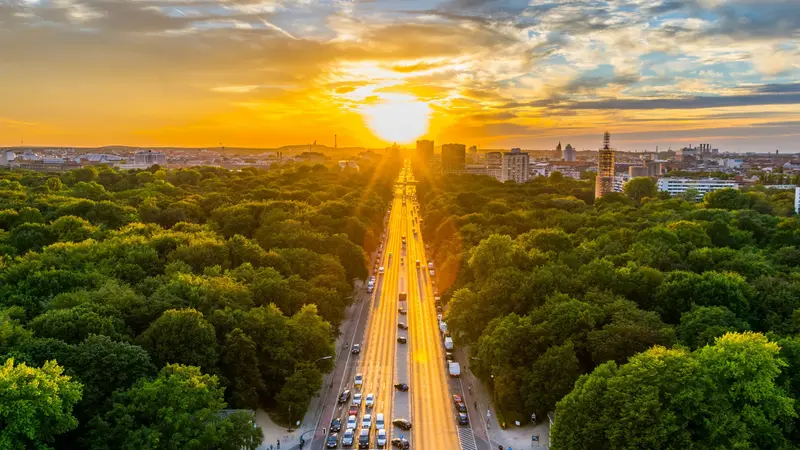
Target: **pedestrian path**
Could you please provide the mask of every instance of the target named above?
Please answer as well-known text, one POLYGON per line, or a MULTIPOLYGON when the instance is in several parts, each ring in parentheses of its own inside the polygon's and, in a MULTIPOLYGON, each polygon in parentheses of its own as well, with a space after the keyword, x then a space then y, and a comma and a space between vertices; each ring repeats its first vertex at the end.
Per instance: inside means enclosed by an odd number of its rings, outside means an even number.
POLYGON ((467 427, 462 427, 458 426, 458 435, 462 450, 477 450, 478 448, 472 429, 467 427))

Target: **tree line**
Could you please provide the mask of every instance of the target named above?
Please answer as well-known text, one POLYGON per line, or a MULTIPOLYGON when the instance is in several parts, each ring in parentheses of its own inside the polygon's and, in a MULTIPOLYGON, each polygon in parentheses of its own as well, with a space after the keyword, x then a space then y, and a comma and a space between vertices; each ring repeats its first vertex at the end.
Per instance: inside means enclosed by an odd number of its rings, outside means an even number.
POLYGON ((353 280, 369 275, 364 251, 376 248, 397 166, 365 164, 360 171, 320 165, 283 165, 268 170, 248 168, 236 172, 207 166, 192 169, 128 171, 89 167, 57 175, 24 171, 0 172, 0 384, 0 448, 137 448, 255 449, 262 439, 247 410, 263 407, 285 422, 301 419, 332 363, 323 357, 335 355, 334 341, 352 293, 353 280))
POLYGON ((792 210, 793 192, 723 189, 706 195, 701 202, 692 197, 676 198, 657 192, 653 179, 633 179, 622 192, 594 201, 592 182, 561 177, 541 177, 521 185, 500 183, 488 177, 463 175, 423 179, 418 188, 425 236, 432 244, 447 305, 445 318, 457 344, 469 346, 470 366, 476 375, 493 386, 495 402, 505 417, 522 419, 555 411, 556 421, 552 433, 552 448, 786 448, 800 444, 797 398, 800 394, 800 221, 792 210))

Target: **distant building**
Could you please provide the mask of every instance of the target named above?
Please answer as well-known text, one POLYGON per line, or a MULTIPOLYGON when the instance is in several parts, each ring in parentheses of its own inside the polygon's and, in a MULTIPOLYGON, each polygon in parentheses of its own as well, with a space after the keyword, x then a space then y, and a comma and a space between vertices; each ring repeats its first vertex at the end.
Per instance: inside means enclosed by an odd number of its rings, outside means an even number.
POLYGON ((12 151, 3 151, 2 154, 2 159, 0 159, 0 165, 7 167, 11 165, 11 163, 15 161, 16 159, 16 154, 12 151))
POLYGON ((614 191, 615 175, 615 154, 614 150, 610 148, 610 133, 606 132, 604 135, 604 146, 598 152, 598 164, 597 168, 598 172, 596 179, 595 194, 595 198, 600 198, 606 194, 614 191))
POLYGON ((355 160, 340 160, 338 163, 340 170, 344 170, 345 168, 349 168, 354 169, 357 171, 359 170, 359 166, 355 160))
POLYGON ((477 146, 472 145, 474 146, 469 147, 470 160, 473 164, 478 162, 478 159, 477 146))
POLYGON ((647 160, 643 160, 643 166, 630 166, 628 174, 630 178, 639 177, 656 177, 662 175, 665 171, 662 163, 655 162, 647 160))
POLYGON ((625 184, 629 181, 631 177, 627 174, 620 175, 616 175, 614 178, 614 185, 613 192, 621 193, 624 192, 624 188, 625 184))
POLYGON ((417 140, 416 143, 416 156, 418 160, 425 163, 429 163, 433 157, 434 149, 434 141, 430 140, 417 140))
POLYGON ((695 179, 685 178, 664 177, 657 180, 657 190, 667 192, 671 195, 680 195, 691 189, 698 191, 697 199, 701 199, 706 193, 725 188, 739 189, 740 183, 734 180, 725 180, 714 178, 695 179))
POLYGON ((467 174, 478 175, 489 175, 488 168, 483 164, 468 164, 464 167, 467 174))
POLYGON ((121 156, 109 154, 102 154, 91 153, 87 154, 83 154, 78 156, 74 159, 75 162, 83 164, 111 164, 123 161, 123 159, 121 156))
POLYGON ((503 154, 502 159, 501 182, 512 181, 519 183, 526 183, 529 179, 529 162, 530 160, 528 152, 523 152, 518 148, 514 148, 510 151, 503 154))
POLYGON ((442 173, 463 173, 465 169, 466 151, 466 146, 463 144, 456 144, 452 143, 442 145, 441 160, 442 173))
POLYGON ((563 152, 563 161, 572 162, 576 161, 576 150, 569 144, 568 143, 563 152))
POLYGON ((796 187, 795 190, 795 212, 800 215, 800 187, 796 187))
POLYGON ((500 168, 502 165, 503 156, 502 152, 486 152, 486 165, 490 167, 500 168))
POLYGON ((161 152, 154 152, 151 150, 147 151, 140 151, 135 154, 135 164, 146 164, 150 166, 158 164, 158 165, 162 165, 166 164, 167 159, 165 154, 161 152))
POLYGON ((563 155, 561 142, 559 141, 555 151, 555 159, 559 160, 563 159, 563 155))

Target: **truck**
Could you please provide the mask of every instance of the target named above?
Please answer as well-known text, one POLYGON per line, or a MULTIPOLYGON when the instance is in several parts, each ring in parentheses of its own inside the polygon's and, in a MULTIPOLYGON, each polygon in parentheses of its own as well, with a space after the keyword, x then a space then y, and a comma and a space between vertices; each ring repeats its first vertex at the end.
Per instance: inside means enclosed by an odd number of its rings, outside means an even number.
POLYGON ((445 349, 449 351, 453 350, 453 341, 451 337, 449 336, 448 336, 444 338, 444 345, 445 349))
POLYGON ((460 377, 461 372, 460 371, 460 366, 458 362, 449 362, 448 367, 449 365, 449 373, 450 377, 460 377))

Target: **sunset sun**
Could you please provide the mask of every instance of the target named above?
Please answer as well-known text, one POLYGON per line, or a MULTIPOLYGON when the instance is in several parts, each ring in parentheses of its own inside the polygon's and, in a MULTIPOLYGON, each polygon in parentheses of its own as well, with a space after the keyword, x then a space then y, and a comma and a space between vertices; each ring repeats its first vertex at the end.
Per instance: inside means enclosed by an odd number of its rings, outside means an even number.
POLYGON ((430 109, 427 103, 418 100, 412 96, 396 94, 388 96, 383 96, 383 102, 362 107, 362 112, 367 124, 373 133, 380 138, 389 142, 408 143, 425 134, 428 128, 430 109))

